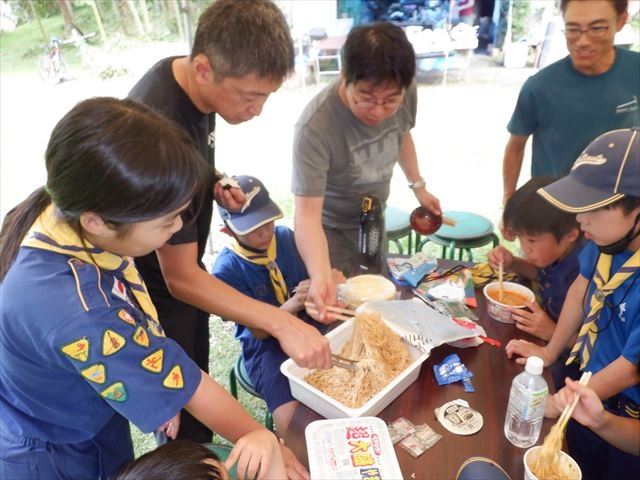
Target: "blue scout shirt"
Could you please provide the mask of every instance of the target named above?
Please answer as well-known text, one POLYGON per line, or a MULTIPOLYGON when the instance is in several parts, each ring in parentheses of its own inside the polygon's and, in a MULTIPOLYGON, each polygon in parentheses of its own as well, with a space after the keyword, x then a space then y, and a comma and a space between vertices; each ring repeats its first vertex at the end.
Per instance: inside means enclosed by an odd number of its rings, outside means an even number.
POLYGON ((511 134, 526 136, 533 134, 531 172, 532 177, 546 175, 559 177, 568 174, 575 160, 586 146, 595 138, 604 132, 615 129, 640 126, 640 54, 616 47, 616 59, 611 69, 602 75, 590 76, 581 73, 574 69, 569 56, 550 65, 528 79, 521 89, 516 106, 507 128, 511 134))
MULTIPOLYGON (((258 392, 265 398, 271 411, 284 402, 292 399, 290 392, 271 392, 268 384, 277 382, 279 387, 283 385, 288 391, 288 382, 279 371, 279 364, 266 366, 264 362, 282 362, 287 358, 276 339, 270 338, 263 340, 256 339, 247 327, 236 324, 236 337, 241 341, 245 368, 258 392), (270 382, 261 382, 264 376, 270 377, 270 382), (264 389, 260 389, 261 383, 265 383, 264 389)), ((244 260, 227 247, 220 252, 211 272, 218 278, 242 293, 255 299, 279 307, 267 268, 244 260)), ((293 231, 283 226, 277 226, 275 230, 276 240, 276 261, 290 293, 301 281, 308 279, 306 268, 297 251, 293 231)), ((299 317, 324 333, 326 326, 311 319, 303 311, 299 317)))
POLYGON ((201 379, 200 370, 172 340, 164 337, 160 326, 138 308, 123 278, 76 259, 52 252, 22 247, 16 260, 0 285, 0 350, 2 354, 0 369, 0 401, 3 448, 0 459, 5 474, 12 475, 11 463, 39 462, 37 453, 62 466, 65 475, 77 478, 106 478, 116 473, 133 454, 124 417, 146 432, 152 431, 177 414, 193 395, 201 379), (43 447, 34 452, 33 445, 43 447))
POLYGON ((578 275, 580 270, 579 265, 579 255, 584 245, 584 241, 581 237, 574 245, 570 252, 563 258, 543 268, 539 269, 537 280, 541 301, 541 306, 554 322, 558 320, 568 289, 578 275))
MULTIPOLYGON (((595 345, 585 370, 596 373, 621 356, 635 365, 639 363, 640 356, 640 271, 637 271, 608 296, 597 323, 599 330, 595 345)), ((588 242, 580 254, 580 274, 590 280, 588 291, 584 303, 585 307, 585 318, 588 311, 591 296, 595 288, 592 279, 599 256, 597 245, 592 242, 588 242)), ((612 257, 611 273, 615 273, 632 255, 632 251, 626 250, 622 253, 612 257)), ((640 385, 636 385, 621 392, 636 404, 640 403, 640 385)))

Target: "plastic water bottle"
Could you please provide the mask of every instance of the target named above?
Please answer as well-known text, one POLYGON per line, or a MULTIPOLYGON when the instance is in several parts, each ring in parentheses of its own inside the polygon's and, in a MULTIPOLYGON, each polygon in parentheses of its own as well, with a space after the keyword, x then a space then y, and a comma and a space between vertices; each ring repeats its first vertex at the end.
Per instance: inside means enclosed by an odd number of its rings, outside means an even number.
POLYGON ((527 448, 532 446, 538 441, 543 421, 545 404, 548 393, 548 385, 542 376, 543 366, 543 360, 538 357, 532 356, 527 359, 525 371, 516 376, 512 382, 504 427, 505 437, 514 445, 521 448, 527 448))

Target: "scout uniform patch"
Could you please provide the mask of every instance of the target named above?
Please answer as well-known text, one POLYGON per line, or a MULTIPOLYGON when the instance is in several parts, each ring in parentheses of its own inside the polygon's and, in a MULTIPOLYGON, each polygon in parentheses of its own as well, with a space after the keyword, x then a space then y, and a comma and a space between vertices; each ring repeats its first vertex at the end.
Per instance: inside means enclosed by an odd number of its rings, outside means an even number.
POLYGON ((101 384, 105 383, 106 379, 106 372, 104 364, 98 363, 81 370, 80 371, 83 377, 95 383, 101 384))
POLYGON ((116 278, 114 278, 114 282, 112 290, 112 292, 115 296, 128 303, 129 303, 129 300, 127 294, 126 289, 123 283, 116 278))
POLYGON ((65 345, 61 349, 64 354, 73 359, 83 362, 88 361, 90 341, 85 337, 82 338, 65 345))
POLYGON ((159 323, 152 320, 148 318, 147 320, 147 324, 149 329, 155 336, 160 337, 165 337, 165 335, 159 323))
POLYGON ((104 333, 103 337, 102 348, 102 355, 107 356, 113 355, 123 348, 126 343, 126 341, 124 337, 111 329, 107 329, 104 333))
POLYGON ((135 326, 135 320, 131 314, 124 309, 121 309, 118 313, 118 317, 123 321, 133 326, 135 326))
POLYGON ((132 338, 134 342, 140 346, 147 348, 150 344, 148 335, 145 329, 140 326, 138 326, 132 338))
POLYGON ((108 387, 100 393, 102 397, 114 401, 123 402, 127 400, 128 396, 125 386, 122 382, 116 382, 108 387))
POLYGON ((182 389, 184 386, 184 381, 180 365, 175 365, 168 374, 165 378, 163 382, 163 386, 170 389, 182 389))
POLYGON ((163 366, 163 357, 164 353, 163 349, 159 349, 143 359, 141 362, 141 364, 144 369, 153 373, 161 373, 163 366))

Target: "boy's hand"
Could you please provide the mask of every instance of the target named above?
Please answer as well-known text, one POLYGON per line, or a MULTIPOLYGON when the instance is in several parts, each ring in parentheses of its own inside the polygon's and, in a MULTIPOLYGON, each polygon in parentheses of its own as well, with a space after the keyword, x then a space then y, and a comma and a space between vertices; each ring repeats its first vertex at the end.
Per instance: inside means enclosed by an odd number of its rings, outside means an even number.
POLYGON ((225 189, 218 181, 214 186, 214 196, 216 203, 227 210, 233 212, 237 212, 241 210, 246 201, 246 197, 243 191, 239 188, 233 188, 225 189))
POLYGON ((280 444, 282 456, 287 477, 288 480, 310 480, 310 475, 306 469, 298 460, 290 449, 284 445, 284 442, 280 438, 280 444))
POLYGON ((526 340, 514 339, 507 344, 505 348, 508 358, 512 358, 515 354, 520 357, 515 359, 516 363, 523 365, 525 365, 526 361, 529 356, 536 356, 542 359, 545 367, 548 367, 555 359, 550 358, 550 355, 546 347, 540 346, 526 340))
POLYGON ((562 388, 555 394, 548 397, 546 401, 545 406, 544 416, 548 418, 558 418, 562 412, 565 406, 569 403, 570 399, 567 398, 567 393, 566 388, 562 388))
POLYGON ((177 436, 179 430, 180 424, 180 412, 178 412, 173 418, 166 422, 156 430, 163 433, 169 438, 175 440, 177 436))
POLYGON ((307 299, 308 292, 310 284, 310 280, 303 280, 294 288, 295 292, 293 296, 285 303, 285 305, 290 302, 291 310, 292 313, 296 313, 304 309, 304 304, 307 299))
POLYGON ((516 322, 516 328, 546 341, 550 340, 555 330, 556 324, 537 303, 534 301, 526 304, 531 312, 521 308, 509 308, 512 313, 512 317, 516 322))
POLYGON ((497 271, 499 268, 500 261, 502 260, 503 264, 503 268, 506 270, 510 269, 513 265, 514 261, 514 257, 504 246, 500 245, 491 250, 488 255, 488 262, 493 269, 497 271))
POLYGON ((579 394, 580 398, 578 403, 571 416, 578 422, 588 428, 596 430, 602 427, 606 420, 606 414, 602 402, 596 393, 590 388, 579 384, 579 382, 566 378, 565 382, 567 386, 564 390, 567 390, 568 401, 572 401, 575 394, 579 394))
POLYGON ((237 461, 237 470, 238 478, 245 478, 262 480, 268 478, 268 473, 273 470, 273 463, 282 462, 282 460, 279 444, 274 434, 263 428, 261 429, 252 431, 242 437, 237 441, 224 464, 228 471, 237 461))

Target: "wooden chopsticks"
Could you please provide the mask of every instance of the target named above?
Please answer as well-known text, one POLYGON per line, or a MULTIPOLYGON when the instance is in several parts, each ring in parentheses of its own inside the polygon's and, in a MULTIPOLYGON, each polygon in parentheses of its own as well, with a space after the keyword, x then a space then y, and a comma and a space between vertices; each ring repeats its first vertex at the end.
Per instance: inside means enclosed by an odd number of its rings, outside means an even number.
MULTIPOLYGON (((556 427, 562 432, 566 426, 580 398, 580 394, 576 393, 573 400, 570 404, 566 405, 556 423, 556 427)), ((589 371, 583 373, 578 383, 586 387, 593 373, 589 371)))
POLYGON ((455 226, 457 225, 457 221, 453 219, 446 217, 442 217, 442 224, 450 226, 455 226))
MULTIPOLYGON (((331 306, 325 306, 326 310, 333 313, 337 313, 339 315, 334 316, 334 318, 345 321, 349 320, 357 314, 354 310, 337 307, 331 306)), ((305 307, 308 312, 313 315, 318 314, 318 310, 315 304, 310 302, 305 302, 305 307)))

